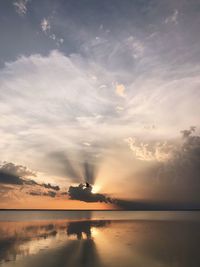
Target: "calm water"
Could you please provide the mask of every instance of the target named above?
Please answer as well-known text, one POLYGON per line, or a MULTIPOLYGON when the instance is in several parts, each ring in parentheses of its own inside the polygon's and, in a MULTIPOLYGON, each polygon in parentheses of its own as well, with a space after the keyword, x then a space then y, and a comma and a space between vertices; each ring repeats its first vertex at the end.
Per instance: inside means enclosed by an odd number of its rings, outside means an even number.
POLYGON ((200 267, 200 212, 126 212, 110 211, 100 212, 48 211, 39 212, 37 211, 0 211, 0 267, 10 267, 14 266, 21 267, 60 267, 64 266, 77 267, 83 266, 92 267, 96 267, 106 266, 113 267, 152 267, 166 267, 164 266, 176 267, 181 266, 196 267, 200 267))

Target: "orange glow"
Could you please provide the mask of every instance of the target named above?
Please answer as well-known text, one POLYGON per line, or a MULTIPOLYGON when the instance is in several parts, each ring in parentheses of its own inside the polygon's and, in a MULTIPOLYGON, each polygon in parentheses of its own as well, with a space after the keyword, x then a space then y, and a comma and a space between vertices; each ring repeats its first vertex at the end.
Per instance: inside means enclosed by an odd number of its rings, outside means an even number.
POLYGON ((54 199, 46 197, 36 197, 32 198, 26 198, 25 200, 21 201, 15 201, 11 200, 5 203, 5 202, 0 204, 0 208, 3 209, 48 209, 73 210, 102 210, 115 209, 117 208, 113 205, 109 203, 99 203, 101 202, 93 203, 88 203, 80 201, 67 199, 54 199))

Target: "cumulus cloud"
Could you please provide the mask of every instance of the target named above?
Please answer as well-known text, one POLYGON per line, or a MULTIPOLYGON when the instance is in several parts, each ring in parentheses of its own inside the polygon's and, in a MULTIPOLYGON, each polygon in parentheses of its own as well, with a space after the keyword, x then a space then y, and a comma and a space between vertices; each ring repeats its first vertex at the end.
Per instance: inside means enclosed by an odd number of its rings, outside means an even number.
POLYGON ((149 143, 139 142, 134 138, 130 137, 124 140, 127 142, 130 148, 134 153, 136 158, 140 160, 149 161, 165 161, 170 159, 172 155, 173 151, 173 144, 171 144, 167 142, 151 142, 149 143))
POLYGON ((13 4, 15 8, 17 13, 21 16, 25 15, 27 12, 27 5, 29 1, 30 0, 16 0, 18 1, 14 1, 13 4))
POLYGON ((36 177, 36 173, 31 170, 29 170, 26 166, 18 165, 15 164, 11 162, 4 162, 0 164, 0 170, 3 172, 11 174, 16 176, 23 177, 32 176, 36 177))

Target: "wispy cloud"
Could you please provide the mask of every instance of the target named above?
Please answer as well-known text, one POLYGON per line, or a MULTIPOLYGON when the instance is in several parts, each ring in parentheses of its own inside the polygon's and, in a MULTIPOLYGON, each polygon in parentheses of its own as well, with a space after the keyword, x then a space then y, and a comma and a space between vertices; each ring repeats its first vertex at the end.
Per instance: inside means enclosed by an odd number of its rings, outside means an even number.
POLYGON ((16 0, 18 1, 14 1, 13 4, 15 8, 17 13, 21 16, 24 16, 27 12, 27 5, 29 1, 30 0, 16 0))
POLYGON ((50 31, 51 27, 49 20, 45 18, 43 18, 41 22, 41 27, 42 31, 46 33, 50 31))
POLYGON ((49 19, 45 18, 43 18, 41 22, 41 30, 51 39, 56 42, 56 45, 59 46, 63 44, 64 43, 64 39, 63 38, 59 38, 56 34, 52 32, 52 29, 51 24, 49 19))
POLYGON ((165 22, 165 24, 171 23, 176 24, 178 23, 178 17, 179 13, 178 10, 174 10, 173 14, 167 17, 164 22, 165 22))

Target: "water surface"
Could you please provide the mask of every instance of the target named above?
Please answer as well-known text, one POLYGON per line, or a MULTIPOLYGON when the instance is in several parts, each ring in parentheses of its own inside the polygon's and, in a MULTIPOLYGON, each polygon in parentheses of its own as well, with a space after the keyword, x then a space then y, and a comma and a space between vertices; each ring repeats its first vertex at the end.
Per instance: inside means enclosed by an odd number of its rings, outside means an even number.
POLYGON ((152 266, 193 267, 200 267, 200 261, 199 249, 200 245, 200 212, 171 212, 107 211, 97 211, 93 212, 87 211, 0 211, 0 266, 4 267, 57 267, 68 266, 79 267, 83 266, 92 267, 99 267, 103 266, 116 267, 152 266))

